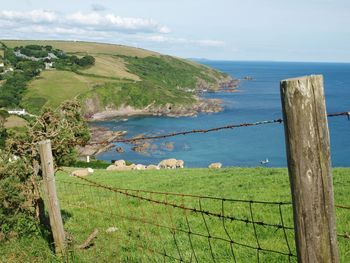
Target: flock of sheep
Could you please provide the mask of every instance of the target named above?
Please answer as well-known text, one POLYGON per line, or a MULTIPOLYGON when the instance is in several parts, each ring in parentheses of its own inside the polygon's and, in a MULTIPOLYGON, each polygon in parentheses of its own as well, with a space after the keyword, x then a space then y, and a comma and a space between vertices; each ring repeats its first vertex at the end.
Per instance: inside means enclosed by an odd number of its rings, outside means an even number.
MULTIPOLYGON (((182 160, 178 160, 173 158, 171 159, 167 159, 163 160, 157 165, 149 165, 135 164, 127 165, 125 161, 124 160, 120 160, 116 161, 111 165, 106 168, 107 171, 119 171, 140 170, 150 170, 171 169, 177 169, 184 168, 184 161, 182 160)), ((93 169, 89 168, 85 169, 82 169, 74 171, 70 174, 73 176, 86 176, 93 173, 94 171, 93 169)), ((222 165, 221 163, 213 163, 208 166, 209 169, 219 169, 223 166, 222 165)))

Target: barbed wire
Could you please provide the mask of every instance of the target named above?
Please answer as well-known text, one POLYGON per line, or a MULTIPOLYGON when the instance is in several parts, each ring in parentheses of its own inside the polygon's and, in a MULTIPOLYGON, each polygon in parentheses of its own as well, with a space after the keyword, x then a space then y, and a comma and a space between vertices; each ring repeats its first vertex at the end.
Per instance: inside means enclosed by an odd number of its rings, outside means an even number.
MULTIPOLYGON (((220 218, 224 218, 233 221, 239 221, 248 224, 255 224, 263 226, 275 227, 275 228, 279 229, 283 228, 291 230, 295 228, 292 227, 284 226, 280 224, 274 224, 266 223, 262 221, 257 221, 247 219, 249 218, 242 219, 244 218, 239 218, 232 216, 225 216, 221 214, 203 210, 201 209, 193 208, 175 204, 173 203, 156 200, 140 196, 129 192, 146 193, 156 193, 156 192, 141 190, 123 190, 103 185, 88 179, 82 177, 76 176, 76 177, 89 183, 96 187, 102 188, 111 191, 131 197, 161 205, 168 206, 185 210, 191 212, 205 214, 205 215, 220 218)), ((223 202, 227 201, 240 202, 248 203, 250 205, 256 203, 260 204, 285 205, 291 205, 291 203, 277 202, 266 202, 250 200, 240 200, 220 198, 211 198, 216 200, 220 200, 223 202)), ((182 194, 176 194, 177 196, 188 197, 195 197, 199 199, 199 200, 204 199, 208 199, 211 197, 205 196, 198 196, 182 194)), ((156 194, 169 195, 173 195, 170 193, 165 193, 159 192, 156 194)))
MULTIPOLYGON (((287 205, 291 210, 291 202, 262 202, 250 200, 242 200, 183 194, 177 194, 155 191, 124 189, 113 188, 82 177, 77 177, 85 183, 74 182, 56 181, 60 184, 66 184, 69 188, 72 184, 81 189, 85 187, 103 190, 101 194, 91 193, 94 199, 98 198, 98 203, 102 204, 116 199, 108 197, 107 193, 125 197, 124 203, 119 202, 115 204, 115 208, 128 205, 127 214, 119 214, 115 213, 113 204, 111 204, 112 209, 108 211, 99 206, 95 207, 87 202, 83 202, 81 197, 77 198, 81 201, 71 206, 91 210, 110 217, 117 217, 126 221, 136 223, 137 229, 146 224, 145 231, 150 231, 154 234, 156 230, 149 230, 149 226, 170 233, 173 245, 173 251, 177 251, 177 256, 172 254, 163 247, 160 251, 146 246, 144 250, 148 251, 152 250, 154 254, 180 262, 202 262, 197 259, 199 253, 206 253, 193 243, 198 238, 208 243, 206 252, 213 262, 222 262, 216 252, 216 242, 227 244, 230 252, 230 261, 237 262, 237 246, 243 249, 254 250, 257 262, 261 262, 263 255, 273 254, 288 258, 289 262, 296 261, 296 255, 288 239, 293 239, 294 228, 285 225, 282 208, 287 205), (269 206, 274 211, 279 214, 278 223, 266 222, 259 220, 253 205, 269 206), (236 222, 246 227, 251 226, 251 238, 248 243, 234 238, 233 225, 236 222), (285 247, 286 251, 277 249, 273 246, 268 247, 263 237, 260 237, 262 231, 270 233, 270 237, 276 237, 276 231, 283 231, 278 236, 279 242, 285 243, 280 247, 285 247), (247 209, 246 218, 240 218, 229 214, 237 212, 235 206, 231 206, 236 202, 241 203, 243 208, 247 209), (160 223, 158 218, 160 211, 167 213, 172 225, 164 224, 165 220, 160 223), (207 200, 215 201, 218 207, 218 211, 211 211, 203 206, 208 205, 207 200), (171 213, 180 213, 182 211, 182 223, 171 218, 171 213), (183 246, 184 239, 178 240, 182 234, 187 236, 188 247, 183 246), (150 205, 157 207, 155 213, 151 212, 150 205), (184 198, 190 198, 186 201, 194 206, 185 205, 184 198), (191 252, 190 260, 183 255, 191 252), (213 228, 212 223, 217 227, 221 225, 222 230, 213 228), (103 195, 106 201, 100 200, 103 195), (146 207, 147 212, 141 212, 146 207), (137 217, 137 212, 143 214, 137 217), (149 218, 145 215, 150 212, 149 218), (202 230, 197 229, 199 224, 202 230), (197 223, 193 222, 196 217, 197 223), (174 197, 179 198, 174 201, 174 197), (228 208, 231 212, 227 212, 228 208)), ((141 242, 141 247, 146 245, 141 242)), ((145 238, 148 234, 144 232, 145 238)))
MULTIPOLYGON (((109 144, 112 143, 134 143, 138 141, 150 140, 161 139, 178 136, 199 133, 203 133, 214 132, 229 129, 233 129, 237 128, 257 126, 261 125, 274 124, 280 124, 284 121, 280 118, 278 119, 261 121, 253 122, 248 122, 244 123, 227 125, 213 128, 205 129, 197 129, 185 131, 169 133, 168 134, 149 136, 138 136, 138 137, 122 139, 108 140, 100 142, 91 142, 86 145, 89 145, 109 144)), ((341 112, 329 114, 326 116, 330 117, 334 117, 347 116, 350 120, 350 111, 348 112, 341 112)))
POLYGON ((342 205, 336 205, 334 206, 338 208, 350 210, 350 206, 342 205))

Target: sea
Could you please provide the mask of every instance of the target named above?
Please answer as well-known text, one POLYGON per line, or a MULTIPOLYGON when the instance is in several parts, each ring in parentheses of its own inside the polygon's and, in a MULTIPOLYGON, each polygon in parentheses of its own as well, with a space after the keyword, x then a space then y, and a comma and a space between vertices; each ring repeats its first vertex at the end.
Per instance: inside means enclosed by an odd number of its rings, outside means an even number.
MULTIPOLYGON (((197 129, 206 129, 226 125, 277 119, 282 118, 279 84, 282 79, 313 74, 323 74, 325 83, 325 92, 327 109, 328 113, 350 111, 350 64, 344 63, 255 62, 223 61, 199 61, 202 63, 226 73, 241 80, 236 93, 219 92, 215 93, 206 93, 204 97, 220 99, 224 102, 224 111, 213 114, 200 114, 195 117, 182 117, 178 118, 164 117, 138 117, 120 118, 96 123, 92 125, 104 126, 112 130, 124 130, 128 132, 127 137, 132 137, 139 134, 150 135, 162 134, 197 129), (244 80, 244 76, 251 76, 253 80, 244 80)), ((115 144, 125 149, 125 153, 118 153, 113 149, 97 156, 98 159, 110 161, 121 159, 128 160, 134 163, 149 164, 156 164, 165 158, 174 158, 184 160, 186 167, 207 167, 210 163, 219 162, 225 167, 229 166, 252 167, 262 166, 277 167, 287 167, 283 124, 270 124, 252 127, 246 127, 201 134, 192 134, 164 139, 151 142, 151 150, 146 153, 137 153, 131 150, 131 144, 115 144), (268 163, 261 162, 267 159, 268 163)), ((350 167, 350 121, 344 116, 340 117, 329 118, 332 165, 338 167, 350 167)))

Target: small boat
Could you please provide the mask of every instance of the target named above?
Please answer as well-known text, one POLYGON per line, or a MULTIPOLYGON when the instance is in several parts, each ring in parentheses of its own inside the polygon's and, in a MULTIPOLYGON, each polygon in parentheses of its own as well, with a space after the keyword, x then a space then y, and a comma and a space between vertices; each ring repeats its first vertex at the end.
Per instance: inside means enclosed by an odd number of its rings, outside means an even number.
POLYGON ((270 162, 268 158, 267 158, 264 160, 263 160, 259 162, 263 165, 266 165, 270 162))

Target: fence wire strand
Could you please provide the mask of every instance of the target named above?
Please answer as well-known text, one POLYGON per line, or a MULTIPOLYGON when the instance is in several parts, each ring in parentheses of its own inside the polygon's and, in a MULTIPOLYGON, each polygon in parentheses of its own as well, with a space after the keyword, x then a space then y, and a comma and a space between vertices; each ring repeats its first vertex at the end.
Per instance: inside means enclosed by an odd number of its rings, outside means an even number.
POLYGON ((240 200, 194 195, 168 193, 151 191, 113 188, 82 177, 77 177, 77 182, 69 182, 58 180, 58 184, 64 185, 65 191, 69 191, 70 186, 74 184, 75 193, 79 202, 63 202, 63 206, 79 208, 100 214, 96 218, 108 218, 113 222, 124 221, 123 227, 128 234, 128 248, 137 247, 138 254, 143 256, 145 261, 157 261, 153 258, 161 257, 164 262, 203 262, 203 258, 212 262, 241 262, 240 254, 243 250, 258 262, 263 262, 262 258, 274 255, 285 257, 287 261, 296 261, 296 256, 289 244, 288 238, 292 238, 294 227, 285 226, 282 214, 283 207, 291 208, 291 202, 264 202, 249 200, 240 200), (261 206, 275 207, 279 214, 278 222, 266 222, 256 218, 254 205, 261 206), (262 233, 275 235, 278 230, 279 242, 283 243, 283 249, 278 249, 261 243, 262 233), (239 233, 234 228, 252 229, 252 234, 249 242, 242 237, 238 238, 239 233), (234 213, 237 209, 242 211, 246 210, 246 217, 242 218, 229 214, 234 213), (122 200, 126 205, 127 209, 120 213, 122 200), (92 199, 96 200, 101 207, 88 203, 92 199), (215 203, 215 208, 207 208, 211 202, 215 203), (84 189, 91 197, 84 197, 84 189), (255 256, 251 255, 249 251, 255 251, 255 256), (110 194, 117 197, 110 198, 110 194), (160 214, 164 214, 163 219, 160 214))
MULTIPOLYGON (((237 124, 232 124, 213 128, 205 129, 196 129, 185 131, 175 132, 161 135, 147 136, 139 136, 131 138, 125 138, 121 139, 109 140, 97 142, 91 142, 86 145, 108 144, 113 143, 135 143, 139 141, 161 139, 178 136, 182 135, 186 135, 200 133, 206 133, 219 131, 223 130, 247 127, 257 126, 271 124, 280 124, 284 122, 280 117, 279 119, 259 121, 255 122, 249 122, 237 124)), ((326 115, 329 117, 336 117, 347 116, 348 120, 350 120, 350 111, 344 112, 333 113, 326 115)))

